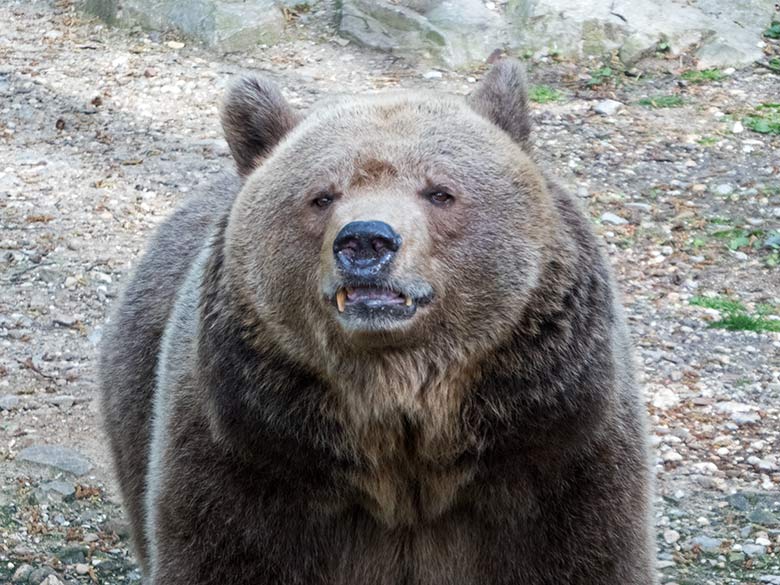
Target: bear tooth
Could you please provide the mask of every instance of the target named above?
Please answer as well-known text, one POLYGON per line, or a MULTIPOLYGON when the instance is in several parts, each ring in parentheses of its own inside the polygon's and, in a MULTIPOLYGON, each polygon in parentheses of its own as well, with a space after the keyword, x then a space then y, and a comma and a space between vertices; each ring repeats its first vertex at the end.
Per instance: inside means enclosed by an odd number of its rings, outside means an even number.
POLYGON ((407 307, 411 307, 413 303, 412 297, 410 296, 405 296, 405 304, 407 307))
POLYGON ((342 288, 337 291, 336 296, 336 300, 339 313, 343 313, 345 309, 347 293, 345 289, 342 288))

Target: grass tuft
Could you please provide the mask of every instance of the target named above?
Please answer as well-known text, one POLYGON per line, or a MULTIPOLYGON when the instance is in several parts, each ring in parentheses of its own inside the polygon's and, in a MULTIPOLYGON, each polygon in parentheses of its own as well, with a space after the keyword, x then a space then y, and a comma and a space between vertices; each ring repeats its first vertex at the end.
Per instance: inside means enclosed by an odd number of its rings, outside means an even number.
POLYGON ((684 102, 683 98, 677 95, 662 95, 660 96, 641 98, 638 103, 643 106, 653 108, 669 108, 682 106, 684 102))
POLYGON ((780 134, 780 104, 776 103, 766 103, 757 107, 755 113, 744 118, 743 123, 746 127, 755 132, 763 134, 780 134))
POLYGON ((714 69, 696 70, 691 70, 684 72, 681 76, 683 79, 692 83, 700 83, 720 81, 727 76, 719 69, 712 68, 714 69))
POLYGON ((721 319, 708 325, 712 328, 719 328, 734 331, 780 332, 780 321, 768 319, 767 315, 774 311, 774 307, 767 305, 761 305, 756 314, 749 314, 745 306, 738 301, 721 297, 702 297, 698 296, 690 299, 690 304, 716 310, 722 313, 721 319))
POLYGON ((529 93, 529 98, 532 102, 539 103, 546 103, 558 101, 562 96, 561 92, 547 85, 535 85, 530 88, 529 93))

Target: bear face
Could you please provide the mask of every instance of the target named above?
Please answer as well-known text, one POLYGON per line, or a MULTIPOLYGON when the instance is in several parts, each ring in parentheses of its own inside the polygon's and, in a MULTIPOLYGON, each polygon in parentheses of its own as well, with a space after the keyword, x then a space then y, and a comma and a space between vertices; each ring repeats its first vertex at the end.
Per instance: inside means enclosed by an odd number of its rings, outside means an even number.
MULTIPOLYGON (((319 370, 324 364, 312 363, 319 356, 347 353, 433 351, 446 338, 448 354, 478 354, 490 350, 507 337, 519 319, 530 291, 536 286, 545 249, 551 243, 550 232, 539 226, 555 227, 551 196, 518 140, 494 124, 463 99, 432 94, 390 94, 325 104, 287 128, 273 152, 245 168, 246 182, 232 210, 225 239, 232 281, 247 309, 260 322, 273 324, 274 334, 290 352, 319 370), (492 152, 486 165, 483 152, 492 152)), ((227 124, 227 136, 241 132, 227 124)), ((237 156, 238 161, 252 159, 244 153, 237 156)))

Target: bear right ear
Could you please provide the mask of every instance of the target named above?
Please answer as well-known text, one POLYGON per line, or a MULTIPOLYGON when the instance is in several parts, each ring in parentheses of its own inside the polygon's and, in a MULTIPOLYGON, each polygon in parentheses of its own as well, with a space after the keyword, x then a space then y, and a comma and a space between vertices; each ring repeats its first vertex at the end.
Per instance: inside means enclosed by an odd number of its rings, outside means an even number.
POLYGON ((531 125, 527 105, 527 86, 525 68, 517 60, 505 59, 494 65, 477 87, 467 98, 469 104, 477 112, 495 124, 510 135, 526 152, 530 152, 530 145, 529 138, 531 125))
POLYGON ((221 122, 226 139, 241 176, 249 175, 258 165, 259 161, 268 155, 280 141, 299 121, 299 116, 287 102, 275 84, 265 79, 253 77, 244 77, 231 86, 221 107, 221 122))

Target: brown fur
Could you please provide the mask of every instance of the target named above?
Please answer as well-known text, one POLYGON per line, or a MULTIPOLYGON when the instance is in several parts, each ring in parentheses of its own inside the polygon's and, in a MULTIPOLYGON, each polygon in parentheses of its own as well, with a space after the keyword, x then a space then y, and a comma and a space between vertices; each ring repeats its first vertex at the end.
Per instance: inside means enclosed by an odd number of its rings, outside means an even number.
POLYGON ((149 585, 198 584, 563 585, 651 585, 654 581, 644 409, 634 377, 627 334, 606 262, 577 203, 538 169, 531 157, 523 72, 516 63, 497 64, 468 100, 435 94, 401 93, 344 99, 301 116, 291 110, 273 84, 256 80, 239 81, 226 99, 221 119, 243 183, 187 203, 164 227, 140 265, 106 334, 101 361, 104 412, 140 559, 149 585), (414 301, 407 319, 394 319, 377 312, 368 322, 337 309, 336 297, 346 278, 334 256, 334 241, 344 226, 356 221, 384 222, 396 232, 401 242, 380 285, 414 301), (441 191, 452 195, 445 202, 430 198, 441 191))

